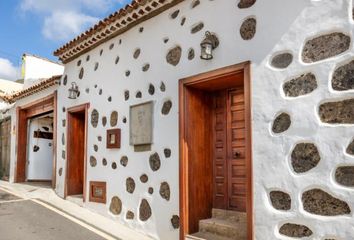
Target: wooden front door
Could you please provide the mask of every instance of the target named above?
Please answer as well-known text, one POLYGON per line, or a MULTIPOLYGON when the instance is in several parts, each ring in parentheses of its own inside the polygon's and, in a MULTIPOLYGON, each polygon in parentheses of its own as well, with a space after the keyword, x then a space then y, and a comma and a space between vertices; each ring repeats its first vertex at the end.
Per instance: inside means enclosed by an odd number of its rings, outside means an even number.
POLYGON ((67 160, 68 158, 67 167, 67 190, 66 195, 82 195, 84 192, 84 187, 85 151, 85 111, 81 111, 77 112, 69 112, 68 116, 67 149, 67 160))
POLYGON ((10 165, 10 157, 11 137, 11 119, 10 118, 3 120, 0 124, 0 180, 4 180, 8 181, 9 179, 10 165))
POLYGON ((213 109, 213 119, 214 139, 213 143, 214 151, 214 170, 213 207, 219 209, 233 210, 242 212, 246 212, 246 193, 247 177, 246 170, 245 147, 245 114, 244 91, 242 87, 237 89, 230 89, 219 91, 214 94, 213 109))

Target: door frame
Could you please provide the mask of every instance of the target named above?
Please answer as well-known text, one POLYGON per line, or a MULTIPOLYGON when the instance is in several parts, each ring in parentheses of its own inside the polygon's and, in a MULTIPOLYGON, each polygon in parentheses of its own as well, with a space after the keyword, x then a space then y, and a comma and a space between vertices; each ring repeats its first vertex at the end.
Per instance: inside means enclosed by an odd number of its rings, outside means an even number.
POLYGON ((86 200, 87 176, 87 151, 88 129, 88 112, 90 105, 90 103, 86 103, 84 104, 78 105, 67 109, 67 117, 66 115, 67 123, 66 134, 67 138, 66 147, 66 157, 65 155, 66 161, 65 181, 64 190, 64 199, 66 199, 68 195, 68 169, 69 171, 68 165, 70 153, 70 149, 69 146, 71 145, 69 136, 71 132, 70 130, 70 126, 69 115, 75 113, 84 111, 85 113, 85 121, 84 132, 85 130, 84 136, 85 134, 84 141, 84 159, 83 190, 83 202, 87 201, 86 200))
POLYGON ((180 240, 184 240, 189 231, 189 214, 188 203, 189 195, 188 186, 189 182, 188 161, 188 147, 186 142, 188 134, 187 114, 185 105, 187 89, 202 85, 204 88, 215 89, 213 88, 223 87, 227 85, 226 81, 219 81, 215 84, 215 79, 226 79, 236 75, 242 74, 243 77, 238 81, 243 81, 245 100, 245 120, 246 124, 245 128, 246 134, 246 159, 250 160, 246 162, 247 180, 247 201, 246 205, 247 219, 247 224, 248 240, 254 240, 253 227, 253 204, 252 155, 251 101, 251 76, 250 71, 251 63, 248 61, 242 63, 226 67, 179 80, 179 156, 180 164, 179 169, 180 201, 180 220, 181 224, 180 229, 180 240))
POLYGON ((32 118, 36 116, 48 113, 53 112, 53 157, 52 180, 52 188, 55 189, 56 183, 56 171, 57 153, 56 149, 57 145, 57 91, 55 90, 52 94, 37 100, 25 105, 19 106, 16 109, 16 127, 17 131, 16 140, 16 150, 17 159, 15 167, 15 171, 14 182, 17 183, 26 182, 26 165, 27 159, 28 137, 28 119, 32 118))

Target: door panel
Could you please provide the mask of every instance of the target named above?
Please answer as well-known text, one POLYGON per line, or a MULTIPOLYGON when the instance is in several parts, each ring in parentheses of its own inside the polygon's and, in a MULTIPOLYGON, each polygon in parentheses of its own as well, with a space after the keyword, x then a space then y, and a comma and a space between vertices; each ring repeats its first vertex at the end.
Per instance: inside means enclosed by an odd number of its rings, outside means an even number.
POLYGON ((67 181, 67 195, 78 195, 83 194, 84 182, 84 157, 85 149, 84 151, 85 137, 85 112, 78 112, 76 113, 68 113, 68 146, 67 152, 68 152, 67 181))
POLYGON ((214 93, 213 110, 214 139, 213 152, 214 150, 214 188, 213 207, 215 208, 224 209, 227 204, 228 192, 227 177, 227 140, 226 136, 227 126, 225 121, 227 116, 226 107, 227 106, 226 99, 226 91, 221 91, 214 93))
POLYGON ((247 174, 245 154, 245 139, 246 135, 245 128, 245 112, 244 93, 243 89, 228 90, 228 96, 227 111, 228 115, 227 120, 227 127, 229 135, 227 140, 228 152, 228 188, 229 200, 227 208, 233 210, 244 212, 246 211, 246 194, 247 174))
POLYGON ((214 196, 213 207, 215 208, 242 211, 246 211, 246 181, 247 177, 245 140, 246 135, 245 128, 244 94, 242 89, 237 89, 233 90, 225 90, 214 93, 213 115, 214 137, 214 144, 213 148, 214 152, 214 196))

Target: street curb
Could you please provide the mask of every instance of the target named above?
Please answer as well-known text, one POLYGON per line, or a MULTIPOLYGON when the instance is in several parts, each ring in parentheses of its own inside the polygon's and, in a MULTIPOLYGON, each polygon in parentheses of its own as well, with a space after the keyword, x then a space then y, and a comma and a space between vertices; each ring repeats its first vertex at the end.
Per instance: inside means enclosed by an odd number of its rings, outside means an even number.
POLYGON ((116 240, 124 240, 119 238, 118 238, 115 236, 102 229, 101 229, 94 225, 81 218, 79 218, 76 216, 54 205, 44 200, 36 198, 35 200, 47 205, 59 211, 64 213, 69 216, 80 221, 89 226, 103 233, 116 240))

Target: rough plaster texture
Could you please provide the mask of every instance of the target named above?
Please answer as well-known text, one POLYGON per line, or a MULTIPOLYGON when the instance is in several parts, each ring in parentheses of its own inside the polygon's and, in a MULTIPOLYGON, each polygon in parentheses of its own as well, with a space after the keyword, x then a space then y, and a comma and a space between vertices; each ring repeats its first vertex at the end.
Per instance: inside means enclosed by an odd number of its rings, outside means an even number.
MULTIPOLYGON (((339 239, 354 239, 354 220, 351 215, 334 217, 315 216, 305 212, 301 202, 301 195, 306 190, 318 188, 328 191, 335 197, 345 200, 350 207, 354 205, 353 191, 336 183, 334 179, 335 169, 340 165, 353 163, 353 157, 344 152, 354 134, 354 128, 350 125, 333 125, 321 123, 317 113, 320 103, 333 99, 345 99, 353 96, 353 91, 336 92, 331 88, 330 81, 332 73, 340 63, 354 56, 351 45, 350 50, 337 56, 311 64, 302 63, 301 54, 303 45, 309 38, 337 31, 353 35, 352 4, 350 0, 277 0, 257 1, 251 8, 239 9, 236 0, 203 1, 195 8, 191 8, 192 1, 186 0, 169 10, 141 24, 94 49, 66 65, 65 73, 68 77, 68 84, 59 88, 59 109, 90 102, 89 117, 93 109, 97 109, 101 116, 109 116, 113 110, 118 112, 118 127, 122 129, 122 147, 117 150, 106 150, 104 141, 98 143, 97 138, 107 130, 99 122, 96 129, 89 124, 88 146, 99 145, 98 153, 88 147, 88 156, 95 155, 98 159, 107 158, 108 166, 98 164, 95 168, 87 167, 87 181, 107 181, 107 200, 117 195, 122 201, 122 214, 115 216, 109 212, 109 204, 85 203, 86 207, 157 239, 178 239, 180 231, 172 226, 171 219, 174 215, 179 215, 179 175, 178 116, 178 80, 193 75, 250 60, 252 64, 252 111, 253 161, 255 236, 256 240, 285 239, 279 232, 279 228, 286 223, 305 225, 313 231, 311 238, 316 239, 334 238, 339 239), (122 122, 123 117, 129 118, 129 106, 154 100, 154 121, 152 150, 147 152, 134 152, 134 148, 129 145, 129 125, 122 122), (304 142, 316 143, 321 156, 321 162, 308 173, 297 174, 292 170, 290 154, 295 145, 304 142), (281 85, 304 72, 314 72, 318 82, 318 88, 310 94, 293 99, 285 98, 281 85), (216 32, 221 44, 214 52, 214 60, 204 61, 198 57, 188 61, 188 50, 193 47, 199 55, 200 44, 204 36, 204 30, 216 32), (292 200, 291 210, 284 212, 273 209, 268 193, 275 190, 287 191, 292 200), (287 131, 276 135, 272 134, 272 122, 282 111, 291 115, 292 123, 287 131), (152 216, 145 222, 138 220, 126 221, 124 217, 129 210, 139 215, 139 205, 144 198, 151 207, 152 216), (273 55, 288 51, 294 55, 293 63, 283 71, 269 66, 273 55), (257 31, 253 39, 244 42, 239 33, 241 24, 249 17, 257 18, 257 31), (182 47, 181 58, 176 66, 166 63, 166 54, 176 46, 182 47), (68 89, 74 80, 79 86, 82 95, 76 100, 67 99, 68 89), (168 182, 171 190, 170 201, 163 200, 157 190, 162 182, 168 182), (149 156, 156 151, 161 158, 161 167, 155 172, 149 167, 149 156), (129 177, 135 179, 136 185, 134 194, 126 193, 125 179, 129 177), (110 167, 112 162, 119 162, 122 156, 128 156, 129 162, 125 168, 119 164, 115 170, 110 167), (161 114, 162 105, 168 100, 172 101, 172 107, 168 115, 161 114), (205 24, 203 30, 191 35, 191 28, 201 21, 205 24), (144 173, 149 176, 149 184, 144 184, 136 180, 144 173), (153 96, 148 94, 149 84, 154 84, 157 90, 153 96), (166 147, 173 153, 169 159, 165 158, 163 152, 166 147), (142 49, 139 58, 134 60, 133 55, 136 48, 142 49), (80 67, 86 69, 82 80, 78 79, 80 67), (151 64, 149 70, 143 73, 142 68, 147 63, 151 64), (147 191, 151 186, 156 190, 151 196, 147 191), (174 19, 169 16, 176 10, 180 10, 174 19), (128 89, 131 98, 125 100, 124 96, 128 89), (94 72, 95 62, 99 62, 100 67, 94 72), (139 90, 143 98, 134 98, 139 90), (186 18, 185 25, 180 25, 182 17, 186 18), (77 66, 77 60, 82 60, 81 67, 77 66), (112 43, 116 43, 113 49, 108 49, 112 43), (89 93, 84 92, 85 88, 90 88, 89 93), (106 101, 112 95, 112 102, 106 101), (114 62, 119 55, 119 63, 114 62), (163 81, 163 91, 159 90, 163 81), (143 26, 144 32, 138 31, 143 26), (90 61, 85 60, 90 54, 90 61), (104 89, 100 96, 99 89, 104 89)), ((65 172, 57 178, 57 193, 63 197, 65 172)), ((66 161, 59 158, 57 169, 65 168, 66 161)), ((58 121, 65 119, 65 113, 58 111, 58 121)), ((61 135, 66 129, 59 125, 57 137, 61 135)), ((65 148, 58 146, 58 157, 65 148)))

